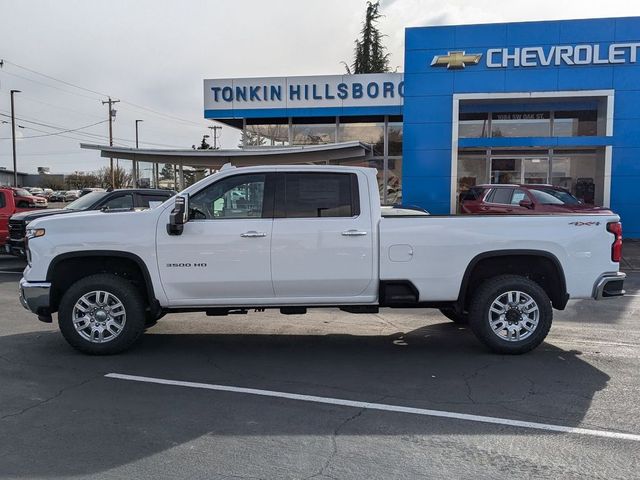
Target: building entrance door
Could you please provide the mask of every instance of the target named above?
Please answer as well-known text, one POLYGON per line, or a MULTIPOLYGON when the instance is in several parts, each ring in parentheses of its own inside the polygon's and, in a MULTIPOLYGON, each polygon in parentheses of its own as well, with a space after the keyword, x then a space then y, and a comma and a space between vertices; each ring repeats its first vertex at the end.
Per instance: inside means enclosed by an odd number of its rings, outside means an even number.
POLYGON ((535 157, 510 157, 492 157, 490 164, 490 173, 491 183, 496 184, 545 184, 549 183, 549 159, 547 156, 535 157))

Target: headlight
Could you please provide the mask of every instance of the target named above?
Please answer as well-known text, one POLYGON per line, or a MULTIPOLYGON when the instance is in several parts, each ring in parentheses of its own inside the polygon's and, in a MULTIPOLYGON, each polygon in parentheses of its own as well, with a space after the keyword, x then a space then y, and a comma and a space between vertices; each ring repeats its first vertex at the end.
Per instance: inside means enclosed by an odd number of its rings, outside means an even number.
POLYGON ((45 234, 45 229, 43 228, 29 228, 29 226, 26 230, 26 238, 27 240, 35 238, 44 236, 45 234))

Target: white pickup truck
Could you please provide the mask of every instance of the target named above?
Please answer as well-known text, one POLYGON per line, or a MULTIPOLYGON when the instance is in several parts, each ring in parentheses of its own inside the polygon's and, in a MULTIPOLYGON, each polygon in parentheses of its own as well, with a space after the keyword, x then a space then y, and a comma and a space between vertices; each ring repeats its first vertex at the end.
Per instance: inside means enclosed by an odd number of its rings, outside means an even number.
POLYGON ((28 263, 19 287, 22 304, 48 323, 57 311, 60 331, 71 345, 88 354, 112 354, 130 347, 145 329, 169 312, 202 311, 211 316, 275 308, 286 314, 302 314, 309 307, 338 307, 350 313, 376 313, 379 307, 437 308, 454 321, 467 322, 480 340, 495 352, 516 354, 530 351, 544 340, 552 324, 552 308, 563 309, 569 299, 598 299, 623 295, 624 274, 618 271, 622 244, 620 217, 610 213, 592 214, 506 216, 474 216, 382 215, 375 169, 321 166, 271 166, 242 168, 227 167, 189 187, 178 196, 148 211, 91 212, 38 219, 29 224, 27 235, 28 263))

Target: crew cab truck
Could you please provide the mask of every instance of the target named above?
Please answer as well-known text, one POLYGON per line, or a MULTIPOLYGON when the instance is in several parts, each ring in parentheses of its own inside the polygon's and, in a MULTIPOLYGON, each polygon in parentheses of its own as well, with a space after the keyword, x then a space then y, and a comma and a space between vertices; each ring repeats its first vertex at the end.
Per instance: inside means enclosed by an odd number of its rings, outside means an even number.
POLYGON ((620 218, 613 214, 582 214, 514 216, 382 216, 375 170, 366 168, 322 166, 229 167, 194 184, 153 210, 134 212, 88 212, 33 220, 27 228, 27 265, 19 288, 22 304, 48 323, 56 311, 60 329, 69 344, 88 354, 110 354, 128 349, 145 330, 167 312, 201 311, 211 316, 275 308, 286 314, 304 314, 309 307, 337 307, 350 313, 374 313, 381 307, 437 307, 457 321, 468 321, 475 335, 494 352, 516 354, 529 351, 541 343, 551 328, 553 309, 563 309, 570 298, 598 299, 622 296, 625 275, 618 271, 622 245, 620 218))

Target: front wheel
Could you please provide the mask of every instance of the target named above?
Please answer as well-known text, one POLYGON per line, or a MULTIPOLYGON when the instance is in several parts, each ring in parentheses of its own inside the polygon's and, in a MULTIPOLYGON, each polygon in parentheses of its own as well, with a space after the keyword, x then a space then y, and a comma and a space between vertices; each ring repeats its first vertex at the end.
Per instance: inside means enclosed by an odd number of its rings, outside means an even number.
POLYGON ((132 284, 124 279, 112 274, 96 274, 79 280, 70 287, 64 295, 60 303, 58 318, 61 332, 69 344, 81 352, 96 355, 102 355, 118 353, 127 349, 139 338, 145 327, 145 302, 139 290, 132 284))
POLYGON ((530 279, 515 275, 504 275, 487 280, 479 288, 472 299, 469 311, 469 320, 471 328, 477 337, 494 352, 508 354, 519 354, 527 352, 538 346, 546 337, 551 327, 553 314, 550 299, 542 287, 530 279))

